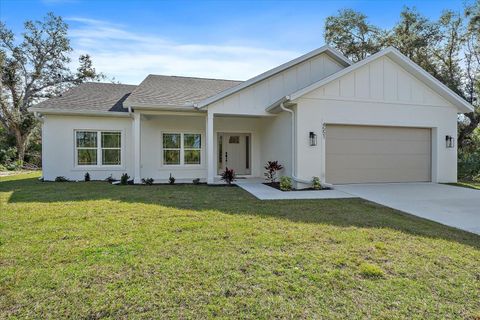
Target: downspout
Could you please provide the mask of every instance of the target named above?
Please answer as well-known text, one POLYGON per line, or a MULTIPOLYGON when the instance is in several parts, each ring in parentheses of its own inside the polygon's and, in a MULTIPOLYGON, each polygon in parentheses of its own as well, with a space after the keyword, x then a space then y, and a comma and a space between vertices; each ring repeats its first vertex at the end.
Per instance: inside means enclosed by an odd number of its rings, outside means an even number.
MULTIPOLYGON (((292 178, 294 181, 306 184, 311 184, 311 181, 309 181, 296 177, 295 173, 296 163, 295 159, 296 159, 295 137, 295 114, 293 110, 289 109, 284 106, 284 102, 281 102, 280 105, 281 110, 288 112, 291 116, 291 134, 292 140, 291 144, 292 152, 292 160, 291 158, 292 163, 291 174, 292 178)), ((285 101, 289 101, 291 97, 287 96, 286 95, 285 100, 285 101)))

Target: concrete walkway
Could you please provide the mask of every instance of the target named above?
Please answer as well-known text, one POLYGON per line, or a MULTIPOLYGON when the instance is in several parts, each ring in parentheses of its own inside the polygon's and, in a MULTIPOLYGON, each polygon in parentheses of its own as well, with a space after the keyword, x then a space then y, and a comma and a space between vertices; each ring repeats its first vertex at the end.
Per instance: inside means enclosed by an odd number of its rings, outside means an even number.
POLYGON ((298 191, 284 192, 274 188, 268 186, 258 181, 246 180, 238 180, 234 182, 240 187, 250 193, 257 198, 261 200, 283 200, 306 199, 331 199, 348 198, 352 198, 357 197, 338 190, 298 191))
POLYGON ((340 191, 402 211, 424 218, 474 233, 480 234, 480 190, 476 190, 467 188, 431 183, 392 183, 388 184, 362 184, 340 185, 335 186, 336 190, 340 191))

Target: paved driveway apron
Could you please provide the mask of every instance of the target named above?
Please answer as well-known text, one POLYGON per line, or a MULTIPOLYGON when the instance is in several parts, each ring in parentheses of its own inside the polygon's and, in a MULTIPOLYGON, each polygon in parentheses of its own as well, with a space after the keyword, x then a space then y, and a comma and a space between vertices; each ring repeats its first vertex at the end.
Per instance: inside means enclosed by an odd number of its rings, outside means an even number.
POLYGON ((385 184, 361 184, 339 185, 335 186, 335 189, 373 202, 447 225, 478 234, 480 234, 480 190, 466 188, 432 183, 391 183, 385 184))

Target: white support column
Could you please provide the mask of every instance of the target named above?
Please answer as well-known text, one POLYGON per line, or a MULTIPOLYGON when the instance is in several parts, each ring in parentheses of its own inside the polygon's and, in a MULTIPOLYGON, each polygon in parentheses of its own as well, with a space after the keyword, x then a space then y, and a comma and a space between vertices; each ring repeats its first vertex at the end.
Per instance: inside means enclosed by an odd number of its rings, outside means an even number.
POLYGON ((215 165, 214 144, 214 114, 208 111, 206 119, 206 123, 207 149, 206 155, 207 163, 207 184, 214 184, 215 169, 215 165))
POLYGON ((134 118, 133 125, 133 137, 132 141, 133 141, 134 164, 134 183, 137 184, 141 183, 141 113, 133 113, 134 118))

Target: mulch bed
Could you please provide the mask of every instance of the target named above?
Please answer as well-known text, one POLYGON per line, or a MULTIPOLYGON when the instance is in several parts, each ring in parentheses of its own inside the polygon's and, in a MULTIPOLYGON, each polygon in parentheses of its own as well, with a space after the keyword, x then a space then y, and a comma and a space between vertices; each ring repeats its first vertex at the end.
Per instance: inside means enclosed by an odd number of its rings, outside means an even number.
POLYGON ((284 192, 295 191, 315 191, 330 190, 330 188, 314 189, 313 187, 302 189, 293 189, 293 188, 290 190, 289 191, 281 190, 280 186, 280 182, 269 183, 265 182, 263 184, 268 186, 279 190, 284 192))

